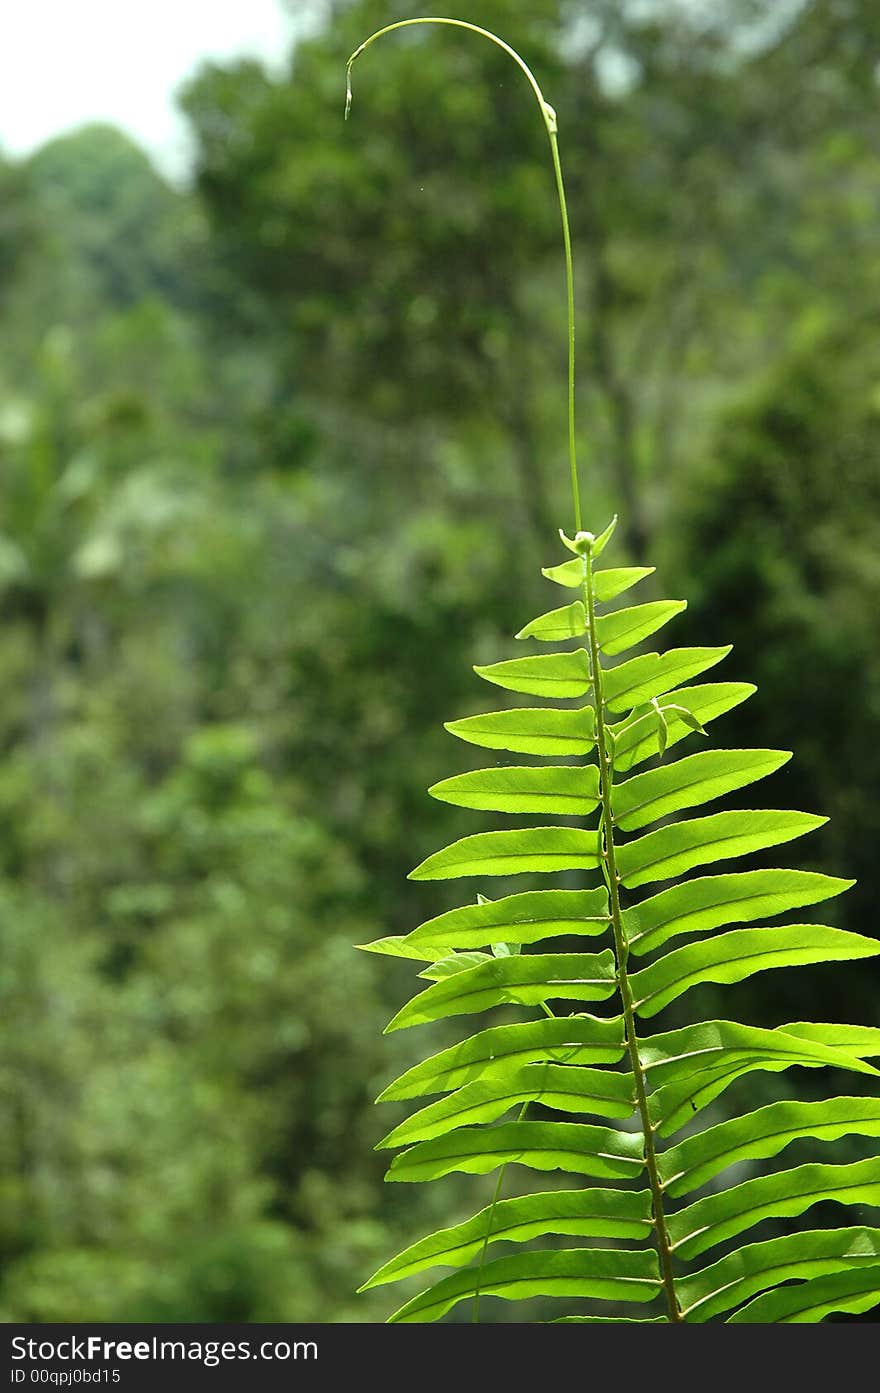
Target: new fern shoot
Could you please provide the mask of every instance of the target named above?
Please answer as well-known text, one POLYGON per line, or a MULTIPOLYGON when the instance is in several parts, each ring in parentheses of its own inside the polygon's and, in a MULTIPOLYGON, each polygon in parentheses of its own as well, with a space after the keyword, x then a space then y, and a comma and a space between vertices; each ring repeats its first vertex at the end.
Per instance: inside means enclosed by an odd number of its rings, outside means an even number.
POLYGON ((583 530, 575 453, 573 262, 554 114, 524 61, 498 37, 464 21, 422 19, 391 25, 366 40, 348 66, 379 36, 410 25, 442 22, 499 44, 524 73, 540 106, 550 145, 563 231, 568 311, 568 425, 575 537, 560 536, 570 555, 542 573, 569 599, 525 625, 516 638, 546 649, 475 669, 485 681, 528 698, 576 701, 578 706, 519 705, 449 723, 456 738, 494 753, 492 766, 441 780, 429 792, 439 800, 479 811, 547 818, 547 825, 507 828, 466 837, 433 854, 411 873, 416 880, 526 876, 584 872, 584 889, 528 889, 453 909, 400 936, 366 945, 373 952, 414 960, 426 985, 392 1018, 390 1031, 451 1018, 478 1018, 459 1042, 415 1064, 385 1089, 379 1100, 415 1100, 416 1109, 379 1144, 397 1151, 387 1175, 391 1182, 429 1181, 456 1172, 494 1176, 480 1213, 414 1242, 370 1277, 367 1287, 423 1275, 427 1286, 397 1309, 392 1321, 434 1321, 465 1301, 477 1319, 481 1297, 588 1299, 590 1312, 567 1320, 814 1322, 833 1312, 864 1312, 880 1303, 880 1229, 856 1220, 860 1207, 880 1207, 880 1163, 875 1153, 856 1161, 767 1166, 794 1142, 880 1137, 880 1028, 795 1022, 764 1029, 721 1018, 656 1032, 655 1018, 698 983, 733 984, 764 970, 877 956, 879 940, 812 921, 813 907, 846 891, 851 881, 798 869, 740 869, 738 859, 801 839, 826 820, 812 813, 774 809, 701 811, 773 773, 791 757, 785 750, 714 748, 706 729, 754 692, 748 683, 715 680, 727 646, 641 651, 686 605, 681 599, 630 603, 630 593, 653 568, 607 565, 616 519, 599 535, 583 530), (846 1094, 819 1101, 778 1100, 717 1122, 707 1108, 734 1082, 754 1071, 786 1072, 796 1067, 840 1070, 853 1081, 846 1094), (749 1231, 767 1218, 793 1218, 830 1199, 855 1221, 753 1242, 749 1231), (503 1198, 506 1169, 514 1164, 533 1176, 529 1193, 503 1198), (753 1177, 741 1181, 735 1163, 748 1161, 753 1177))

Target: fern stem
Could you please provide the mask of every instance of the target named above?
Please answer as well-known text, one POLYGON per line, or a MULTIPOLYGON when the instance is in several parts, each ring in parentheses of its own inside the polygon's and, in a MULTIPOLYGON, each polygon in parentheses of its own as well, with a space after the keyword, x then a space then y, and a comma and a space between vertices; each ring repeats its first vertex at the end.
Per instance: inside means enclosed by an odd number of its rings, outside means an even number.
POLYGON ((504 51, 520 69, 529 83, 539 105, 550 145, 562 227, 565 261, 567 305, 568 377, 568 443, 571 490, 576 530, 582 530, 581 507, 576 455, 575 408, 575 322, 572 247, 564 184, 558 145, 556 112, 546 100, 532 71, 518 53, 501 38, 483 27, 463 20, 432 16, 399 20, 381 28, 368 37, 351 55, 347 63, 345 114, 347 120, 352 106, 351 74, 354 63, 368 47, 378 39, 397 30, 418 25, 437 24, 463 29, 488 40, 504 51))
MULTIPOLYGON (((474 1294, 472 1313, 472 1323, 478 1323, 481 1291, 481 1283, 491 1231, 492 1223, 507 1166, 503 1164, 500 1168, 489 1209, 486 1233, 484 1238, 479 1260, 476 1286, 474 1294)), ((522 1110, 519 1116, 522 1117, 522 1110)))
POLYGON ((581 530, 581 509, 576 457, 575 402, 575 324, 573 267, 571 239, 565 191, 554 118, 553 128, 549 133, 562 224, 566 272, 568 364, 568 441, 571 488, 576 529, 581 530))
MULTIPOLYGON (((486 1232, 483 1243, 478 1268, 478 1272, 472 1312, 472 1323, 478 1322, 479 1316, 479 1307, 481 1292, 480 1287, 488 1246, 490 1240, 495 1209, 498 1201, 508 1164, 505 1162, 500 1168, 489 1210, 486 1232)), ((517 1121, 523 1121, 530 1105, 530 1101, 526 1101, 522 1106, 517 1116, 517 1121)), ((550 1019, 555 1019, 555 1014, 548 1006, 546 1002, 541 1002, 541 1008, 550 1019)))
POLYGON ((634 1081, 636 1098, 644 1139, 644 1158, 651 1193, 653 1225, 670 1322, 680 1322, 682 1318, 676 1295, 670 1244, 663 1205, 663 1192, 658 1170, 653 1128, 650 1117, 644 1067, 639 1054, 633 999, 627 972, 628 944, 622 919, 613 831, 612 795, 613 761, 606 723, 602 674, 597 640, 592 556, 588 550, 584 558, 585 568, 583 591, 588 617, 588 638, 596 717, 597 752, 600 776, 602 851, 603 869, 610 896, 611 920, 617 966, 617 976, 625 1025, 627 1051, 634 1081))
MULTIPOLYGON (((479 1319, 479 1309, 481 1293, 481 1280, 492 1230, 495 1209, 497 1205, 508 1164, 505 1162, 500 1168, 489 1209, 486 1231, 480 1255, 472 1312, 472 1323, 477 1323, 479 1319)), ((528 1109, 530 1102, 525 1102, 517 1115, 517 1121, 523 1120, 528 1109)), ((552 1012, 547 1013, 552 1016, 552 1012)))

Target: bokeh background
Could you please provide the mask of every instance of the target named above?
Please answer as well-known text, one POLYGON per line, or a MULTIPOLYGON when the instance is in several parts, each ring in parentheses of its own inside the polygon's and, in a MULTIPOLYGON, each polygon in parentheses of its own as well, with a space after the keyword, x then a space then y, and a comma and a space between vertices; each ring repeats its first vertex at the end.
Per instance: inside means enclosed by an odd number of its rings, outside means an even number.
MULTIPOLYGON (((411 928, 471 890, 408 884, 406 872, 434 848, 491 822, 431 801, 424 788, 469 763, 440 723, 487 706, 470 665, 503 657, 522 622, 559 601, 538 572, 561 559, 556 528, 571 525, 566 466, 564 290, 554 191, 542 124, 521 78, 491 46, 433 29, 385 40, 357 66, 353 120, 342 123, 345 57, 378 25, 420 12, 409 0, 288 6, 298 37, 270 68, 253 58, 204 63, 181 90, 192 171, 170 181, 131 137, 104 123, 69 131, 0 164, 0 1312, 2 1320, 378 1320, 395 1296, 353 1290, 398 1244, 485 1201, 491 1181, 460 1178, 432 1187, 386 1186, 375 1142, 394 1121, 371 1098, 428 1040, 380 1031, 415 985, 411 966, 355 952, 353 944, 411 928)), ((476 0, 451 12, 501 32, 529 61, 558 111, 577 262, 579 443, 588 527, 622 513, 614 559, 657 564, 655 593, 689 597, 675 642, 736 643, 722 676, 757 681, 758 696, 715 728, 725 739, 796 750, 765 799, 832 815, 788 861, 860 879, 831 921, 875 933, 880 829, 880 11, 875 0, 476 0)), ((809 1018, 879 1024, 875 967, 787 972, 687 997, 682 1018, 722 1013, 764 1025, 809 1018)), ((104 59, 124 73, 139 63, 138 45, 109 45, 104 59)), ((793 1084, 752 1075, 750 1099, 784 1096, 793 1084)))

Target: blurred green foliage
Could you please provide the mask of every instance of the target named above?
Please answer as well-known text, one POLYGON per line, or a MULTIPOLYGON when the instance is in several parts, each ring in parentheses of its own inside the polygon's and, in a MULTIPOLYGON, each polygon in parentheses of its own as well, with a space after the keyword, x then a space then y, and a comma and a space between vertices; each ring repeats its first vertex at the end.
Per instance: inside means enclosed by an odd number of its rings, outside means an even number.
MULTIPOLYGON (((409 988, 409 969, 357 955, 352 944, 407 929, 455 901, 406 883, 411 865, 479 820, 428 800, 424 787, 462 766, 440 723, 480 705, 471 663, 503 657, 507 636, 548 601, 538 568, 556 559, 555 527, 567 524, 562 266, 543 131, 517 75, 495 51, 442 32, 399 35, 359 64, 352 122, 342 124, 345 57, 373 29, 420 7, 353 0, 326 6, 279 78, 250 63, 206 67, 183 95, 197 148, 194 188, 173 190, 118 131, 94 126, 53 141, 25 163, 0 162, 0 990, 0 1318, 7 1320, 369 1320, 385 1315, 382 1293, 356 1298, 353 1289, 400 1240, 469 1204, 460 1180, 430 1196, 383 1184, 371 1098, 403 1064, 406 1045, 379 1032, 409 988)), ((580 447, 589 527, 619 507, 629 556, 661 558, 664 590, 691 596, 677 641, 737 643, 728 674, 757 680, 760 693, 728 727, 731 740, 794 748, 798 758, 777 778, 779 799, 833 814, 813 864, 861 881, 843 909, 851 926, 872 933, 880 826, 880 461, 878 11, 872 0, 760 4, 475 0, 466 17, 499 31, 525 54, 559 113, 578 274, 580 447)), ((876 1025, 876 974, 784 974, 738 988, 741 1019, 850 1018, 876 1025)))

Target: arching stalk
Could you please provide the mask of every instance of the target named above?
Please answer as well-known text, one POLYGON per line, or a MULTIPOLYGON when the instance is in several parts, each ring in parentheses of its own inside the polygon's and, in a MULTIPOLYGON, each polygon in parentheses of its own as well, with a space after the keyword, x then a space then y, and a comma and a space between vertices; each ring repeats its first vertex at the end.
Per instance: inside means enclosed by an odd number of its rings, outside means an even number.
POLYGON ((349 116, 352 104, 351 74, 354 63, 376 40, 397 30, 418 25, 438 24, 466 30, 487 39, 505 52, 525 76, 537 100, 549 141, 556 184, 563 236, 566 280, 568 360, 568 443, 570 476, 575 528, 581 530, 582 520, 576 456, 575 411, 575 325, 573 264, 570 230, 562 169, 558 143, 556 111, 546 100, 532 71, 516 51, 498 36, 478 25, 461 20, 438 17, 420 17, 395 22, 376 31, 357 48, 348 60, 346 78, 345 119, 349 116))

